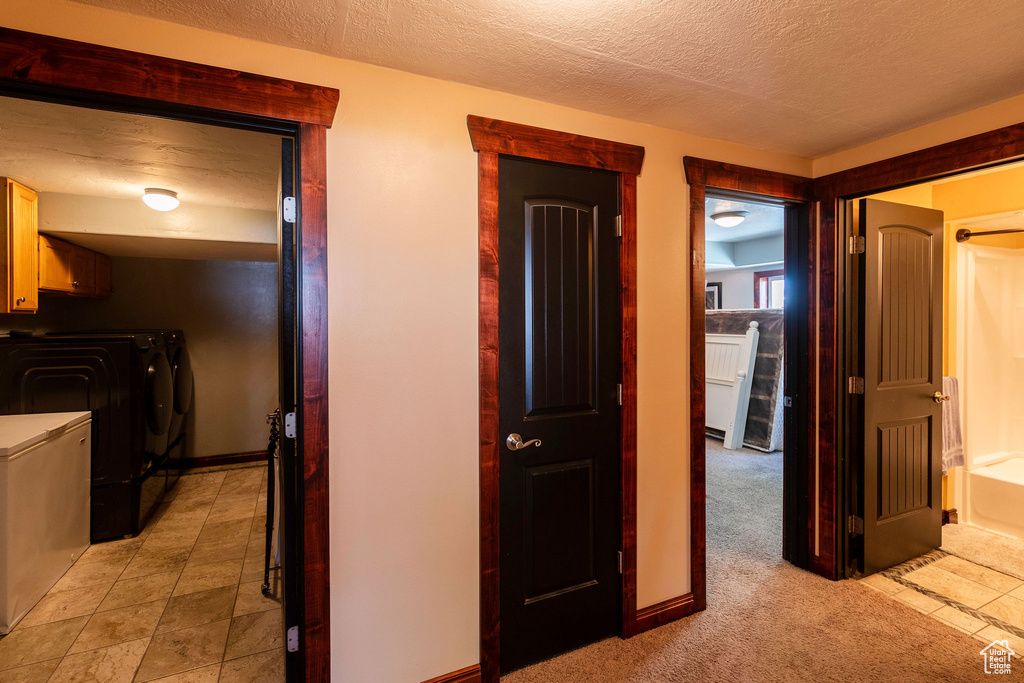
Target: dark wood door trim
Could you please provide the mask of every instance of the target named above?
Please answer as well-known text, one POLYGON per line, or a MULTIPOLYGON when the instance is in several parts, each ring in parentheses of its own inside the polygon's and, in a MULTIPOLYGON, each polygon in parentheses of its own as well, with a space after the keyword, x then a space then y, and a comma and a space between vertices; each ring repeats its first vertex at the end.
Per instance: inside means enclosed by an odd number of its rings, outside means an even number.
POLYGON ((423 683, 479 683, 481 679, 480 665, 476 664, 453 672, 424 681, 423 683))
POLYGON ((845 238, 845 200, 1024 158, 1024 122, 1012 125, 817 178, 813 182, 813 193, 816 203, 819 228, 819 271, 821 316, 819 358, 819 409, 822 415, 819 439, 821 474, 822 520, 821 555, 815 571, 836 578, 846 576, 848 562, 846 557, 847 535, 841 524, 843 517, 838 491, 844 491, 840 484, 849 465, 839 435, 839 422, 846 408, 840 388, 840 374, 847 333, 839 286, 845 277, 842 268, 845 238))
MULTIPOLYGON (((684 169, 690 188, 689 206, 690 258, 690 386, 691 398, 690 441, 691 553, 691 582, 695 609, 704 609, 706 605, 706 518, 705 369, 704 364, 705 342, 705 214, 707 190, 730 192, 785 202, 801 202, 811 221, 810 203, 813 199, 811 179, 797 176, 691 157, 684 157, 684 169)), ((796 542, 807 547, 809 557, 814 558, 814 520, 822 511, 814 506, 814 478, 808 477, 806 525, 798 529, 792 528, 797 520, 787 520, 785 535, 796 537, 796 542)), ((816 406, 811 403, 808 408, 808 428, 805 437, 807 462, 800 464, 815 472, 813 445, 817 436, 813 429, 816 406)), ((815 330, 817 323, 814 310, 808 307, 808 329, 815 330)), ((814 301, 813 278, 808 277, 807 301, 814 301)), ((799 552, 786 558, 798 564, 805 555, 799 552)), ((805 396, 813 396, 814 386, 804 387, 805 396)), ((808 253, 814 253, 813 228, 808 253)))
POLYGON ((474 150, 532 159, 549 161, 591 168, 595 168, 635 175, 640 173, 644 156, 644 148, 637 146, 471 115, 468 115, 467 121, 474 150))
POLYGON ((499 460, 500 452, 498 379, 499 375, 498 242, 498 154, 618 171, 623 233, 620 248, 623 404, 621 414, 622 547, 623 551, 622 630, 625 637, 637 632, 636 595, 636 177, 642 165, 644 148, 470 115, 467 120, 473 147, 478 153, 479 237, 480 512, 480 577, 481 681, 495 683, 499 680, 500 617, 499 460))
POLYGON ((298 412, 302 464, 304 576, 303 644, 305 681, 330 680, 328 484, 327 271, 326 238, 326 129, 333 120, 339 97, 337 90, 74 41, 0 28, 0 92, 14 96, 22 95, 185 119, 283 131, 296 136, 299 148, 299 222, 301 271, 299 277, 300 335, 299 361, 302 372, 301 401, 298 412))
POLYGON ((0 80, 64 91, 78 91, 153 101, 169 104, 325 126, 332 125, 339 98, 337 89, 275 78, 9 29, 0 27, 0 80))
POLYGON ((997 164, 1024 157, 1024 123, 1019 123, 913 152, 816 178, 813 182, 815 199, 822 201, 838 197, 850 198, 883 191, 897 187, 997 164))

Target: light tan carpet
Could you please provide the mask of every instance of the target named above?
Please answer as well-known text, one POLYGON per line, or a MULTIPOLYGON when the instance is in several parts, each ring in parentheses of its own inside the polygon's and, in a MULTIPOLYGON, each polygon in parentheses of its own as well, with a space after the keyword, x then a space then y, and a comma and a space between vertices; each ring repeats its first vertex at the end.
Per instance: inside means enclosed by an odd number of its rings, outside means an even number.
MULTIPOLYGON (((720 442, 709 440, 707 461, 708 535, 708 610, 626 641, 609 639, 507 675, 507 683, 750 681, 975 681, 984 679, 979 642, 855 581, 832 582, 791 566, 781 559, 782 454, 722 450, 720 442)), ((1009 679, 1018 680, 1024 669, 1022 664, 1009 679)))
POLYGON ((1020 579, 1024 581, 1024 541, 1010 538, 961 524, 943 525, 942 549, 949 553, 1020 579))

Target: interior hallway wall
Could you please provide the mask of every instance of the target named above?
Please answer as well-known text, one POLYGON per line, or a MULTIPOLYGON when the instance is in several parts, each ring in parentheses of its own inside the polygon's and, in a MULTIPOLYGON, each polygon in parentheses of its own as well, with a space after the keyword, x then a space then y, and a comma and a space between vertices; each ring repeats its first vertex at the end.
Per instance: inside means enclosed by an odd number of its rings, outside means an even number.
POLYGON ((688 366, 688 197, 681 158, 690 155, 806 176, 813 170, 808 160, 584 112, 524 98, 129 15, 62 0, 6 0, 4 22, 9 27, 340 88, 341 102, 328 142, 330 401, 332 679, 340 681, 418 681, 479 662, 478 594, 477 175, 477 162, 465 125, 470 113, 646 146, 647 155, 638 184, 638 603, 642 607, 689 591, 688 366))
POLYGON ((0 315, 0 332, 11 328, 30 329, 39 332, 82 330, 165 328, 184 330, 194 373, 193 419, 190 426, 189 457, 198 457, 266 450, 269 432, 265 416, 278 405, 278 266, 274 263, 112 257, 114 291, 110 299, 92 299, 42 293, 37 315, 0 315))

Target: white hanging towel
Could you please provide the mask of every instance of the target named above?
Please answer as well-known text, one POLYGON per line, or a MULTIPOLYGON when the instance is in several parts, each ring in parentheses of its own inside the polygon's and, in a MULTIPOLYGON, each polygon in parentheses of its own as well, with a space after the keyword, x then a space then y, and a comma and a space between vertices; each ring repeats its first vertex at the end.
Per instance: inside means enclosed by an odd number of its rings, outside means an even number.
POLYGON ((954 377, 943 377, 942 386, 943 393, 951 399, 942 403, 942 432, 943 436, 942 467, 942 474, 946 475, 951 468, 964 465, 963 441, 960 414, 958 380, 954 377))

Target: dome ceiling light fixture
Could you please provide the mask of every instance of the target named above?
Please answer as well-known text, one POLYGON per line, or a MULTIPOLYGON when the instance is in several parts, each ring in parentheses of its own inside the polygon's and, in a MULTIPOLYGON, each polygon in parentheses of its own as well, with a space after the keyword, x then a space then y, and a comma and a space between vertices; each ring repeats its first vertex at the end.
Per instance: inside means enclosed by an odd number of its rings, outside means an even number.
POLYGON ((724 228, 731 228, 737 226, 743 222, 748 214, 748 211, 726 211, 712 214, 711 218, 715 223, 724 228))
POLYGON ((146 188, 142 198, 146 205, 155 210, 160 211, 169 211, 178 207, 180 202, 177 197, 177 193, 171 190, 159 188, 146 188))

